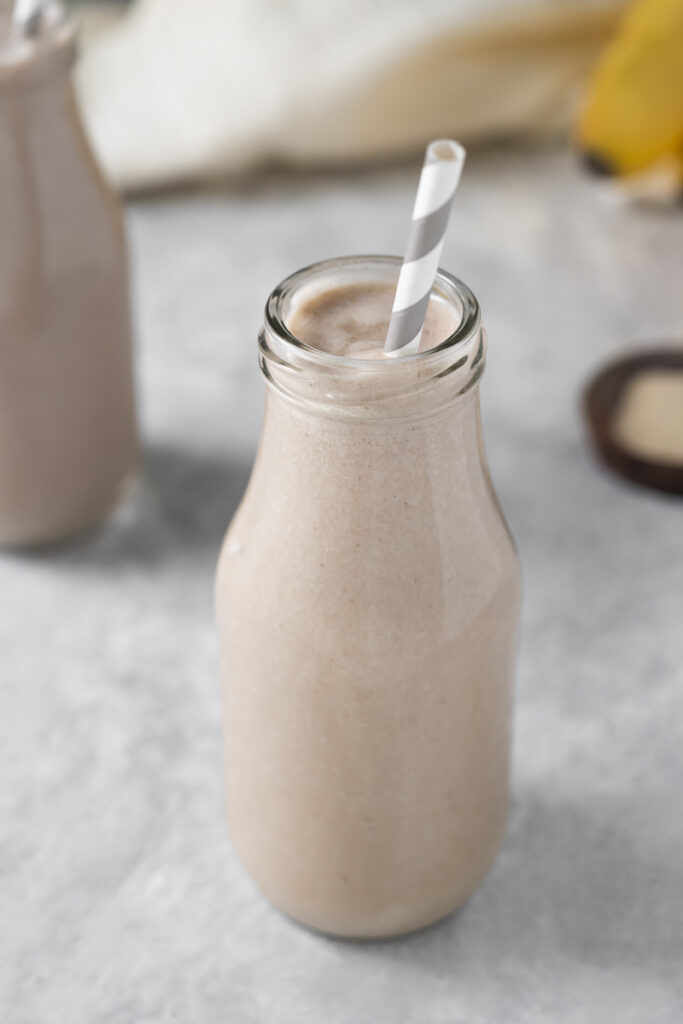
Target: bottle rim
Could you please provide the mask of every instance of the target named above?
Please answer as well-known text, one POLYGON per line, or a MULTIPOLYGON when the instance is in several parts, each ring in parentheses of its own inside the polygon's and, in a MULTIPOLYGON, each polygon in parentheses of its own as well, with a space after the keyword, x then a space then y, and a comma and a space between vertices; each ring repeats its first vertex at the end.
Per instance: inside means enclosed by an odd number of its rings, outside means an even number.
POLYGON ((67 72, 73 66, 77 53, 78 27, 75 21, 62 10, 58 12, 54 19, 40 35, 23 37, 8 35, 6 44, 0 48, 0 89, 11 91, 15 89, 29 89, 42 83, 56 74, 67 72))
MULTIPOLYGON (((265 305, 265 330, 282 343, 278 348, 280 356, 289 349, 296 361, 333 369, 368 370, 368 360, 361 357, 352 357, 330 353, 304 343, 293 334, 288 327, 286 308, 293 298, 305 289, 316 290, 315 282, 356 269, 374 270, 386 279, 393 275, 397 279, 402 261, 400 257, 376 254, 337 257, 312 263, 289 275, 273 289, 265 305)), ((418 366, 443 359, 445 352, 457 356, 481 331, 480 307, 474 294, 466 284, 445 270, 438 268, 433 290, 452 305, 459 313, 459 324, 448 337, 432 348, 408 355, 399 353, 389 359, 373 361, 373 369, 381 373, 389 374, 404 370, 407 365, 418 366)))

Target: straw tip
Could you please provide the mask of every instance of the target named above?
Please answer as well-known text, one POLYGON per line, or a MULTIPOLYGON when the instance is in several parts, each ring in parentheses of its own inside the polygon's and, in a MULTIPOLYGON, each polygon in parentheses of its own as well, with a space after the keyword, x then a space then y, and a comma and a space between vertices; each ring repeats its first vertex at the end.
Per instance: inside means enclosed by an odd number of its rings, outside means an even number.
POLYGON ((460 163, 464 163, 466 156, 466 152, 463 146, 459 143, 450 139, 445 138, 434 140, 428 144, 427 151, 427 159, 431 161, 451 161, 460 163))

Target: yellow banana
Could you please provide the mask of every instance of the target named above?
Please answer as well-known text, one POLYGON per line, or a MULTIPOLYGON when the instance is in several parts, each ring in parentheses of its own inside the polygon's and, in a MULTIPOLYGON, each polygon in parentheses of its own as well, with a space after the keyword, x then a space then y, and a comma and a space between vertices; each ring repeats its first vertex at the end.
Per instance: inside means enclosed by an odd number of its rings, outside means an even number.
POLYGON ((623 176, 641 174, 653 168, 675 166, 679 181, 683 183, 683 0, 636 0, 626 11, 616 36, 607 47, 597 67, 578 125, 577 140, 589 166, 598 172, 623 176))

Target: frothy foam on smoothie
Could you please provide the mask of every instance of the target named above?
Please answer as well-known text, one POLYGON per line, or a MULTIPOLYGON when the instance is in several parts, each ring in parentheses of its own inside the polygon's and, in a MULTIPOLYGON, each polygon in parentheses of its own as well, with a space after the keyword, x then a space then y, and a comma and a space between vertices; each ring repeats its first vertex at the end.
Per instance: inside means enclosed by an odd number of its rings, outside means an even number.
MULTIPOLYGON (((372 359, 385 359, 384 342, 388 329, 395 289, 391 283, 371 282, 341 285, 316 292, 303 299, 290 313, 287 326, 293 335, 304 344, 338 356, 372 359)), ((431 349, 446 340, 458 328, 460 317, 452 304, 437 294, 431 294, 420 345, 420 351, 431 349)))

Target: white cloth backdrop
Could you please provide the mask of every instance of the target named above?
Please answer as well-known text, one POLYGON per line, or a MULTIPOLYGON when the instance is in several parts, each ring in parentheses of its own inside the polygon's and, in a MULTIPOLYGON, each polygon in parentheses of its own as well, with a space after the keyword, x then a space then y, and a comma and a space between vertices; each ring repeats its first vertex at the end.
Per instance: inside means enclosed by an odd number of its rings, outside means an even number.
POLYGON ((545 132, 565 126, 587 73, 613 25, 623 0, 140 0, 129 13, 88 42, 78 72, 78 86, 87 127, 106 170, 119 187, 137 189, 224 176, 267 162, 338 164, 410 152, 432 137, 449 133, 468 142, 485 136, 545 132))

